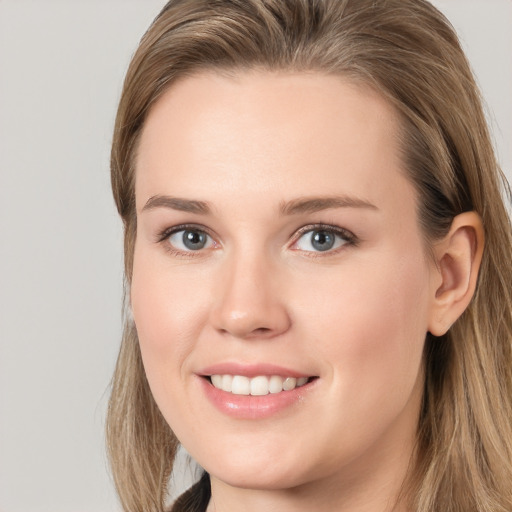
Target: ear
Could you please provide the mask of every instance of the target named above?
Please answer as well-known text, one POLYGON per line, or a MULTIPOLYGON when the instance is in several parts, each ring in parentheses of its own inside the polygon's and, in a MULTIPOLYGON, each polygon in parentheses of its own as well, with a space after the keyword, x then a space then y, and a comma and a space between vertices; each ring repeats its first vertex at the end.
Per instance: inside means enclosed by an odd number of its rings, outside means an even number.
POLYGON ((434 254, 437 267, 432 294, 432 300, 429 321, 429 332, 436 336, 444 335, 470 303, 474 293, 483 252, 484 242, 484 232, 481 219, 476 212, 466 212, 454 217, 449 233, 442 240, 434 244, 434 254))

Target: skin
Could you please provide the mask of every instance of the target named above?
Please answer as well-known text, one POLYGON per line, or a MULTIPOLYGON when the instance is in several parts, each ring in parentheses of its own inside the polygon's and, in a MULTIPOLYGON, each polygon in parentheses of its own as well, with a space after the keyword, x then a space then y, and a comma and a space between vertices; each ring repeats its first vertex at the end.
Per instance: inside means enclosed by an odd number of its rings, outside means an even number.
POLYGON ((397 116, 384 99, 371 90, 350 84, 338 77, 310 74, 250 72, 227 76, 209 72, 184 79, 173 85, 152 108, 142 132, 136 164, 136 200, 138 223, 131 293, 132 307, 149 384, 162 413, 185 448, 211 474, 212 494, 209 510, 350 511, 391 511, 413 454, 423 384, 422 353, 426 331, 444 332, 466 305, 476 278, 472 272, 479 254, 477 219, 464 217, 436 248, 437 263, 428 258, 416 214, 417 197, 399 157, 397 116), (205 366, 221 362, 274 363, 318 378, 311 390, 292 406, 264 419, 238 419, 223 414, 206 399, 197 373, 205 366), (337 238, 338 247, 330 251, 316 252, 300 229, 318 223, 350 231, 350 240, 337 238), (187 223, 210 235, 205 249, 181 251, 172 245, 179 237, 161 237, 164 230, 187 223), (282 206, 304 198, 349 197, 349 203, 316 211, 280 212, 282 206), (208 203, 210 212, 189 212, 166 206, 144 207, 154 196, 169 196, 208 203), (446 256, 456 246, 461 256, 446 256))

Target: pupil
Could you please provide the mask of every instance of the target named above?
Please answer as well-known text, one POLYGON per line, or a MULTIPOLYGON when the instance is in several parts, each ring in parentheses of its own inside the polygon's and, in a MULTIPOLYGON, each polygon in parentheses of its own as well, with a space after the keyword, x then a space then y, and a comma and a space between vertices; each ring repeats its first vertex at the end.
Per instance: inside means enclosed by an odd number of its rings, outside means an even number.
POLYGON ((325 251, 330 249, 333 247, 335 240, 333 234, 326 231, 316 231, 312 233, 312 244, 315 249, 319 251, 325 251))
POLYGON ((195 231, 185 231, 183 235, 183 242, 185 246, 189 249, 193 250, 197 250, 203 248, 206 242, 206 235, 203 233, 195 231))

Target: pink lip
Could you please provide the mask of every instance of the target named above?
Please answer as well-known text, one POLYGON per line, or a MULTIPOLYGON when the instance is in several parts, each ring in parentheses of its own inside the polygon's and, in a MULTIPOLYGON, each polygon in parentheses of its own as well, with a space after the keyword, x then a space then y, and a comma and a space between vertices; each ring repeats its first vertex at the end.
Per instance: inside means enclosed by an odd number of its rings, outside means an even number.
POLYGON ((306 374, 290 369, 276 365, 263 363, 255 364, 245 364, 229 362, 225 362, 209 366, 198 371, 197 374, 202 376, 221 375, 239 375, 251 378, 258 376, 267 376, 278 375, 282 377, 293 377, 297 378, 304 377, 311 377, 311 374, 306 374))
POLYGON ((318 379, 313 379, 306 384, 292 390, 263 396, 237 395, 215 388, 207 377, 213 375, 241 375, 249 377, 278 375, 282 377, 312 377, 312 376, 293 370, 271 364, 261 364, 247 365, 235 363, 220 363, 205 368, 197 373, 201 388, 208 400, 220 412, 233 418, 254 420, 268 418, 279 413, 292 413, 295 408, 305 405, 304 399, 316 386, 318 379))

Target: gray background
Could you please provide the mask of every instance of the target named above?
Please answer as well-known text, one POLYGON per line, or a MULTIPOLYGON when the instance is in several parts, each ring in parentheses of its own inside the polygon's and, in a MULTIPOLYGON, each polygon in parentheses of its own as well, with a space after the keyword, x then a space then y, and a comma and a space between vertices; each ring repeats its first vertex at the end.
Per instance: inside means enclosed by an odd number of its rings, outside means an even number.
MULTIPOLYGON (((103 426, 108 385, 120 339, 120 308, 122 273, 122 250, 121 227, 115 212, 109 186, 108 156, 114 116, 124 71, 142 33, 165 2, 155 0, 0 0, 0 393, 0 512, 119 511, 106 465, 103 444, 103 426)), ((439 0, 434 3, 446 13, 459 32, 489 106, 488 113, 502 165, 511 180, 512 172, 512 4, 511 0, 439 0)))

